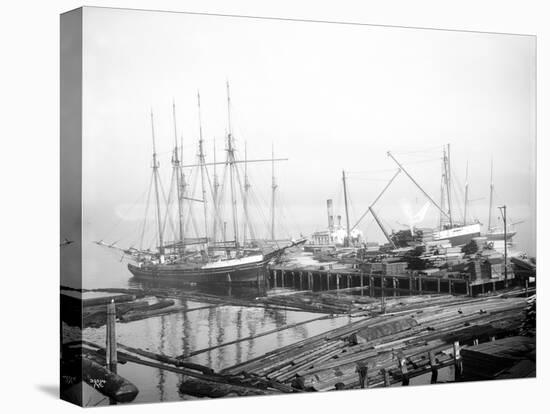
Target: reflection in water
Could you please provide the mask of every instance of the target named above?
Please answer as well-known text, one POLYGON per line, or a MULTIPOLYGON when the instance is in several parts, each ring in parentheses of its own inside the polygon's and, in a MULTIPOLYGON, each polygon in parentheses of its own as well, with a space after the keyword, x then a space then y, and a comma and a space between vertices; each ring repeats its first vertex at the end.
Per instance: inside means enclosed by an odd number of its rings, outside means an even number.
MULTIPOLYGON (((160 333, 160 343, 159 350, 162 355, 165 351, 166 337, 166 321, 164 317, 160 317, 160 324, 161 328, 160 333)), ((162 403, 165 399, 165 394, 164 390, 165 380, 165 375, 164 370, 158 369, 159 374, 158 375, 158 380, 159 398, 162 403)))
MULTIPOLYGON (((183 354, 279 328, 284 325, 314 319, 320 315, 304 312, 286 311, 263 308, 224 306, 191 311, 209 304, 186 299, 182 297, 176 300, 177 304, 185 307, 183 312, 154 317, 142 320, 117 324, 117 341, 123 344, 175 357, 183 354)), ((215 349, 194 356, 187 361, 208 366, 217 371, 252 358, 257 357, 278 348, 347 324, 350 320, 346 317, 319 321, 281 331, 268 335, 215 349)), ((119 364, 119 374, 135 384, 140 390, 135 402, 170 401, 191 398, 179 392, 179 386, 184 379, 181 375, 131 363, 119 364)), ((105 261, 105 271, 99 272, 91 279, 85 279, 85 288, 114 287, 133 288, 154 287, 154 283, 139 283, 133 279, 129 279, 130 275, 124 263, 114 263, 108 254, 105 259, 95 258, 101 266, 105 261)), ((208 287, 190 286, 171 286, 186 292, 196 292, 249 299, 265 295, 267 290, 254 286, 212 286, 208 287)), ((105 328, 87 328, 83 332, 83 339, 99 344, 105 344, 105 328)))

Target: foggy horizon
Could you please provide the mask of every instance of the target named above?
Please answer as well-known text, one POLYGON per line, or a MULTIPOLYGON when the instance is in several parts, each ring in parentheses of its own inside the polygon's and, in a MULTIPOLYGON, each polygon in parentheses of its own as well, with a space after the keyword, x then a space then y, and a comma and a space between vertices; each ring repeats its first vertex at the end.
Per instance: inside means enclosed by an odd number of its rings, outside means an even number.
MULTIPOLYGON (((183 140, 183 164, 195 163, 199 136, 197 94, 200 90, 203 134, 207 162, 212 162, 214 140, 217 162, 223 161, 227 119, 226 81, 230 81, 232 127, 239 159, 243 159, 245 141, 248 159, 270 158, 273 143, 276 157, 289 158, 276 164, 275 173, 278 189, 277 237, 296 237, 327 228, 326 199, 334 199, 334 212, 345 220, 342 192, 342 170, 347 171, 351 226, 355 223, 399 168, 386 154, 390 150, 435 201, 439 202, 443 145, 451 144, 451 167, 454 175, 453 214, 458 221, 463 221, 463 195, 468 162, 469 203, 467 220, 488 224, 491 158, 493 162, 495 196, 491 225, 500 225, 497 206, 507 204, 510 222, 518 221, 516 241, 520 250, 535 254, 535 37, 381 27, 309 23, 307 32, 295 22, 162 13, 85 8, 83 94, 83 205, 84 243, 96 240, 131 244, 143 219, 151 162, 152 145, 149 112, 153 110, 163 186, 168 187, 174 136, 171 102, 175 102, 178 138, 183 140)), ((374 208, 388 230, 408 229, 405 208, 417 213, 428 200, 402 172, 374 208)), ((271 164, 248 165, 252 187, 261 203, 256 219, 258 238, 266 234, 264 215, 269 215, 271 164)), ((359 227, 369 241, 385 242, 383 234, 369 215, 359 227)), ((437 227, 440 213, 431 205, 419 227, 437 227)))

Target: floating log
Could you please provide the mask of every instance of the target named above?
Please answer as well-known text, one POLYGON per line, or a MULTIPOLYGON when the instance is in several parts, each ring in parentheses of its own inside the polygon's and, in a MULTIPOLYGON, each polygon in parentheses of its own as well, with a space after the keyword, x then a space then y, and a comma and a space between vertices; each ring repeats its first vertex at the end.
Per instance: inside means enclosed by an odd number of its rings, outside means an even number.
POLYGON ((136 386, 127 380, 116 374, 110 371, 106 368, 87 358, 82 358, 82 380, 95 389, 104 395, 118 402, 125 403, 133 401, 139 392, 136 386))

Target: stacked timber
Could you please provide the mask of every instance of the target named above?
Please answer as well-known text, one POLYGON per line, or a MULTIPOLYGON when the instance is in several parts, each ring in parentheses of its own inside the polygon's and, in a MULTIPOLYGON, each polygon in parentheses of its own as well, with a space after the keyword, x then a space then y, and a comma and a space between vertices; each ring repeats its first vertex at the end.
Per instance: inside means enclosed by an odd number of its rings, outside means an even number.
POLYGON ((465 348, 461 352, 463 362, 464 376, 466 380, 472 380, 493 379, 511 368, 518 363, 524 363, 525 360, 531 361, 534 366, 536 342, 534 337, 516 336, 500 339, 465 348))
POLYGON ((461 298, 449 296, 387 298, 385 314, 375 313, 332 331, 293 344, 224 370, 225 374, 245 374, 258 376, 288 384, 299 384, 302 389, 320 391, 333 389, 337 387, 354 388, 359 386, 358 364, 367 367, 367 383, 371 386, 382 386, 389 383, 405 381, 410 377, 456 363, 455 343, 472 344, 506 336, 517 331, 521 327, 525 298, 506 299, 498 297, 484 298, 461 298))

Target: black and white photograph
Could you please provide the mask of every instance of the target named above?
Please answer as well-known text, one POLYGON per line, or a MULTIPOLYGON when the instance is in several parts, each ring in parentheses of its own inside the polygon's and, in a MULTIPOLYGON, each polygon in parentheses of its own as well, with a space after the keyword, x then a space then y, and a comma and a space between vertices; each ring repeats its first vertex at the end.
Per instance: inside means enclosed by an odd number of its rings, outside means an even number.
POLYGON ((61 317, 61 399, 86 407, 353 390, 428 385, 436 391, 442 384, 536 378, 537 217, 536 200, 536 81, 537 37, 532 35, 216 14, 82 7, 60 15, 61 91, 61 221, 60 225, 61 317))

